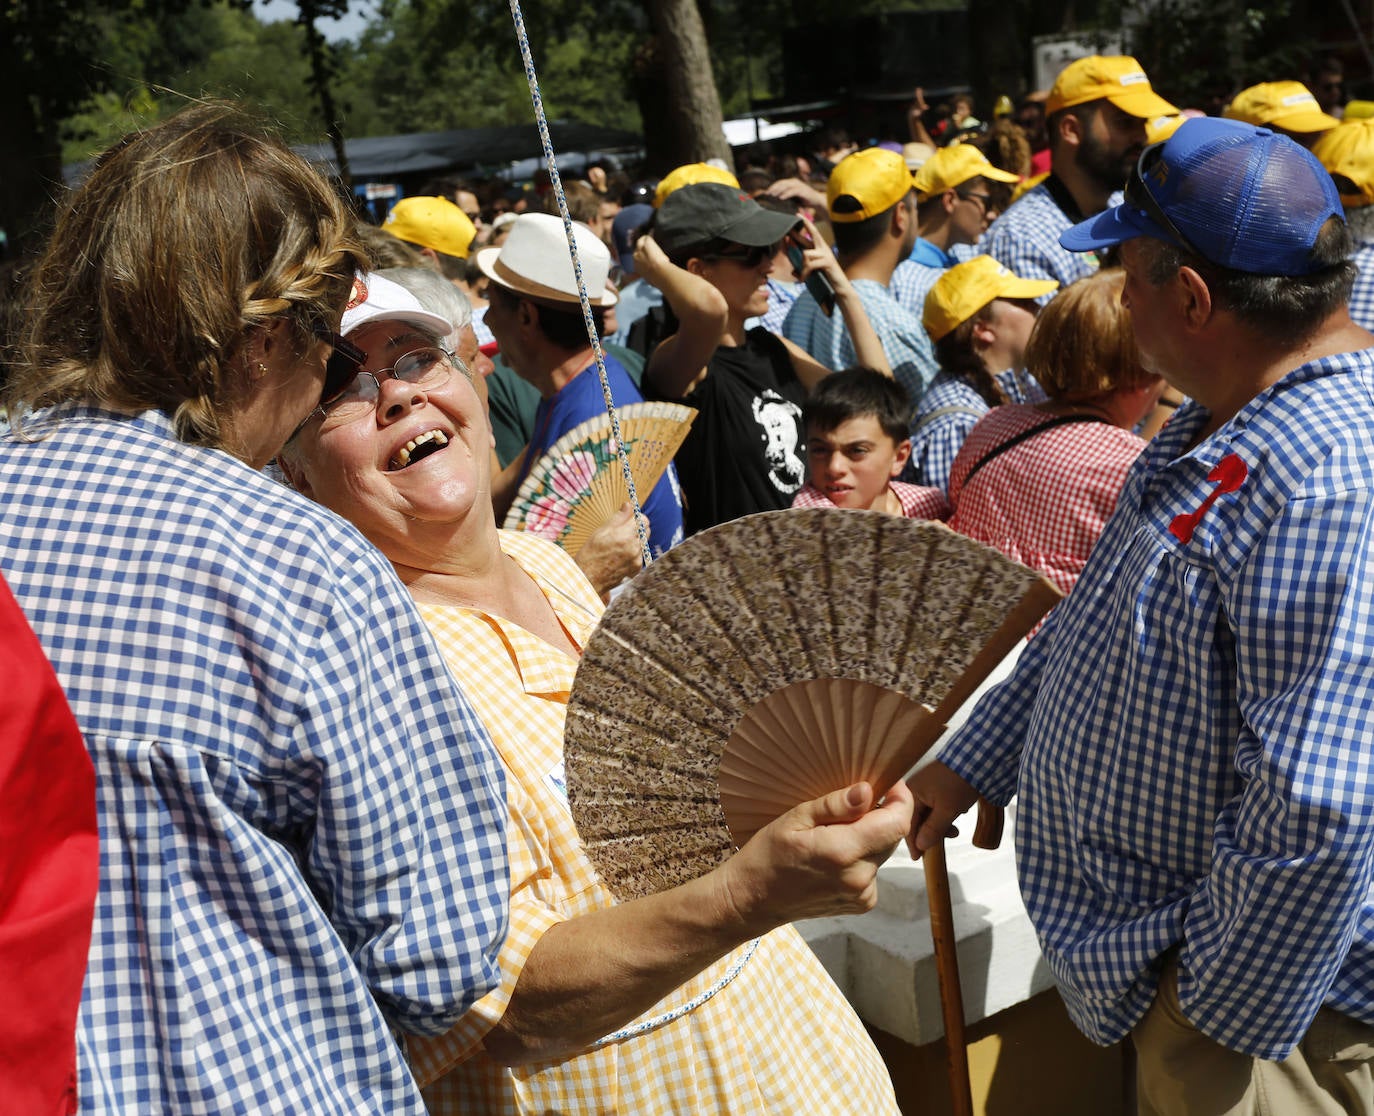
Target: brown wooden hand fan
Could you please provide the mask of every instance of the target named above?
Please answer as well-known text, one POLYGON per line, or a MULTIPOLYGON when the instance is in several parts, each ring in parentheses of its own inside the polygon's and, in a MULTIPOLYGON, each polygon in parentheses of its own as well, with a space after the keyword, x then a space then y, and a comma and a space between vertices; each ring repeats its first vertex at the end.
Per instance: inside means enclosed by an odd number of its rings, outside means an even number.
MULTIPOLYGON (((630 496, 613 438, 610 417, 604 414, 585 421, 563 435, 533 466, 521 484, 503 525, 506 529, 528 530, 552 540, 574 557, 592 533, 615 515, 630 496)), ((665 472, 689 430, 697 411, 684 405, 665 402, 647 402, 617 408, 618 421, 639 500, 643 503, 665 472)))
POLYGON ((937 523, 835 508, 766 513, 738 519, 694 537, 657 560, 612 603, 584 650, 567 712, 565 763, 571 810, 588 852, 607 885, 623 900, 653 893, 705 874, 772 819, 801 802, 866 779, 882 794, 936 741, 951 714, 1060 597, 1040 575, 937 523))

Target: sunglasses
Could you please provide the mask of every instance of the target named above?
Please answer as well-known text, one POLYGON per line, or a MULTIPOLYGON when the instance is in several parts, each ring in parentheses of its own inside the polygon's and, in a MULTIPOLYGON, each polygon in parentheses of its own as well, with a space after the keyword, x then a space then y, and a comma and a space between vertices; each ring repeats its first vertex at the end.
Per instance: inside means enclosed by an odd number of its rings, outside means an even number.
POLYGON ((765 246, 751 246, 737 245, 725 250, 717 251, 701 258, 712 261, 726 261, 738 264, 748 268, 755 268, 761 266, 763 262, 772 258, 779 249, 781 242, 765 246))
POLYGON ((1165 212, 1148 187, 1146 179, 1162 156, 1163 143, 1158 143, 1146 147, 1142 152, 1124 190, 1124 199, 1126 204, 1141 210, 1173 240, 1176 246, 1204 259, 1205 255, 1188 238, 1165 212))
POLYGON ((327 361, 324 382, 321 394, 320 407, 326 407, 340 397, 352 384, 366 358, 366 354, 359 348, 346 340, 336 332, 317 326, 313 331, 314 335, 328 342, 333 350, 327 361))
POLYGON ((970 190, 966 191, 956 190, 956 196, 963 200, 974 202, 983 214, 987 213, 991 205, 993 199, 991 194, 977 192, 970 190))

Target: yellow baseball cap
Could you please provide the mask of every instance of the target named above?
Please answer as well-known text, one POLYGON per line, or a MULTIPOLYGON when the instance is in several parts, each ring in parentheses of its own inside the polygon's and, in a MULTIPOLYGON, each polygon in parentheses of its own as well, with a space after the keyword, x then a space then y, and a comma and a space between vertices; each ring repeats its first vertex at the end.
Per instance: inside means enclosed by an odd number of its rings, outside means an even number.
POLYGON ((669 172, 657 185, 652 205, 657 209, 671 193, 684 186, 707 182, 724 184, 739 189, 740 185, 736 177, 728 171, 705 162, 699 162, 680 166, 669 172))
POLYGON ((980 150, 970 144, 959 144, 938 149, 919 169, 914 176, 914 187, 923 198, 952 189, 976 177, 1009 184, 1019 181, 1018 175, 995 168, 980 150))
POLYGON ((1146 144, 1165 142, 1182 124, 1188 118, 1179 113, 1154 117, 1146 121, 1146 144))
POLYGON ((924 306, 923 323, 932 342, 942 338, 995 299, 1032 299, 1056 290, 1060 284, 1054 279, 1021 279, 989 255, 978 255, 945 271, 935 283, 927 295, 924 306))
MULTIPOLYGON (((1317 139, 1311 151, 1333 177, 1342 177, 1355 187, 1356 193, 1340 192, 1341 203, 1349 209, 1374 204, 1374 119, 1364 118, 1343 122, 1326 132, 1317 139)), ((1346 187, 1346 182, 1338 182, 1338 187, 1346 187)))
POLYGON ((1046 102, 1046 116, 1052 115, 1063 109, 1104 99, 1129 115, 1144 119, 1179 113, 1178 109, 1154 92, 1147 76, 1137 59, 1127 56, 1108 56, 1094 55, 1071 62, 1057 77, 1046 102))
POLYGON ((461 208, 446 198, 430 196, 416 196, 402 199, 393 207, 381 227, 401 239, 449 256, 467 258, 477 229, 461 208))
POLYGON ((1276 127, 1295 132, 1319 132, 1335 127, 1340 121, 1321 110, 1313 94, 1302 83, 1295 81, 1281 81, 1257 84, 1239 92, 1223 112, 1224 117, 1263 127, 1276 127))
POLYGON ((1364 100, 1352 100, 1346 103, 1343 114, 1343 121, 1349 121, 1374 117, 1374 101, 1364 100))
POLYGON ((884 148, 870 147, 850 154, 841 160, 832 170, 827 187, 827 206, 832 223, 855 223, 885 212, 902 200, 913 188, 913 176, 901 154, 884 148), (837 212, 837 202, 842 206, 837 212))

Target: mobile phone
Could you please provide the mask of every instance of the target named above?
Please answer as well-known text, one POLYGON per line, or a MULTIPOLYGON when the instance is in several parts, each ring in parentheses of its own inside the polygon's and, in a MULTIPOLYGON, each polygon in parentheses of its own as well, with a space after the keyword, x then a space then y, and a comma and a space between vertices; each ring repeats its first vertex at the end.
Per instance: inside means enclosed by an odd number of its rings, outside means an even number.
MULTIPOLYGON (((805 277, 805 285, 826 316, 832 316, 835 304, 835 295, 832 283, 824 273, 814 272, 805 277)), ((789 239, 786 248, 787 255, 795 274, 800 274, 804 265, 802 248, 793 240, 789 239)))

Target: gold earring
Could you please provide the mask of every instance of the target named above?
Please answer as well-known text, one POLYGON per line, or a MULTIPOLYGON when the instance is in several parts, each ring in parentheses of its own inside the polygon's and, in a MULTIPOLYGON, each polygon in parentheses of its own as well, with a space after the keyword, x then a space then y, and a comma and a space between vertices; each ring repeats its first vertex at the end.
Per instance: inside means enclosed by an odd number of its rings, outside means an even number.
POLYGON ((269 370, 263 361, 257 361, 255 364, 255 373, 253 377, 256 380, 262 379, 268 374, 269 370))

